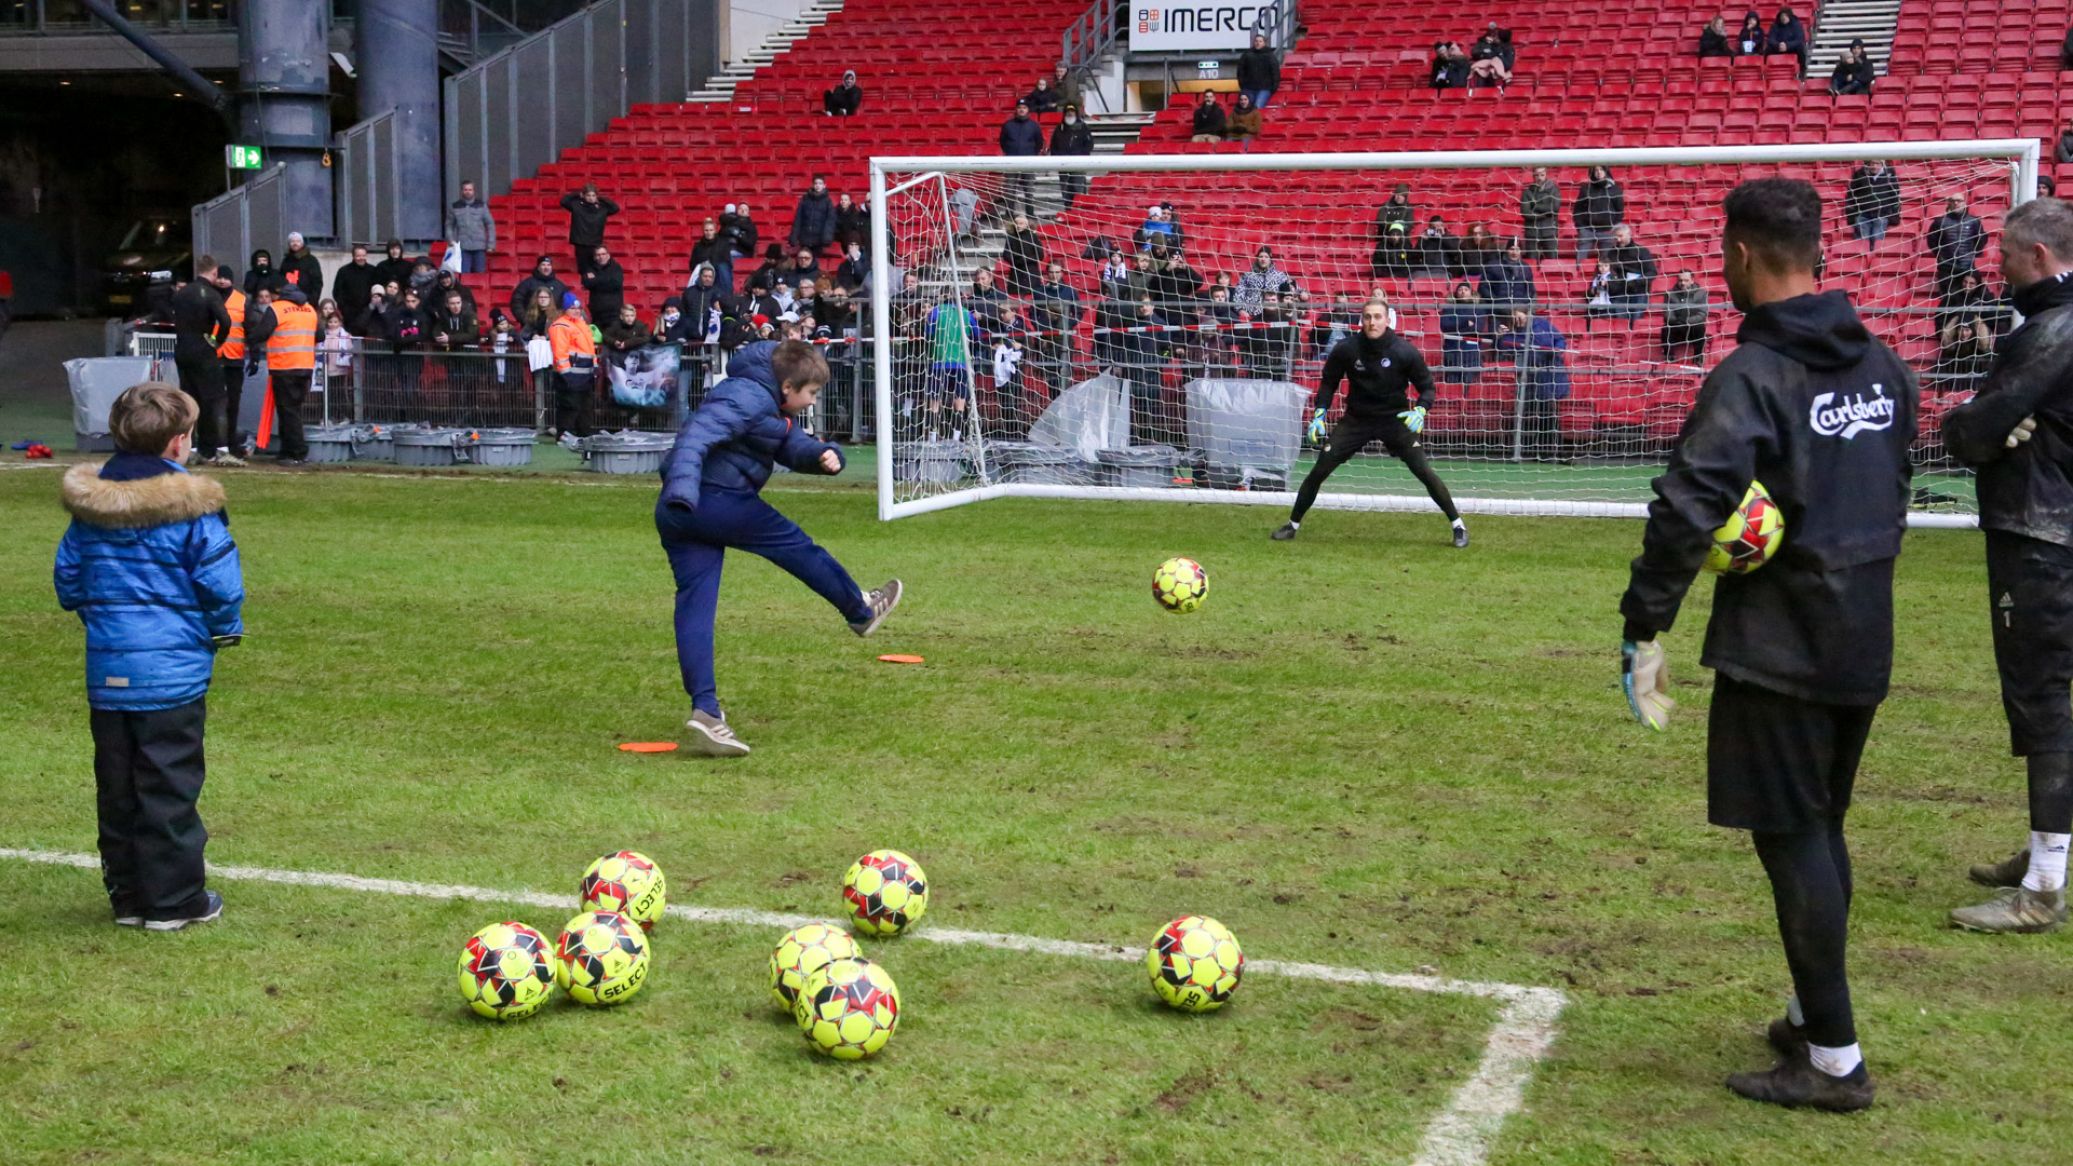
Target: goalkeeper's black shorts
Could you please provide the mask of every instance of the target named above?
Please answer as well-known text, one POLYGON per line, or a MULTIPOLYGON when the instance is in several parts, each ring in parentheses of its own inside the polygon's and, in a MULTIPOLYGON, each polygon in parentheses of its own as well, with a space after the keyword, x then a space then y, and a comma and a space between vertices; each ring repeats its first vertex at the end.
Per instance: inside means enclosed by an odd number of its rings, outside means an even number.
POLYGON ((1328 440, 1329 455, 1336 462, 1343 463, 1371 444, 1379 441, 1392 456, 1403 459, 1408 452, 1419 447, 1419 439, 1402 420, 1393 415, 1386 414, 1379 416, 1343 415, 1332 428, 1328 440))
POLYGON ((2019 756, 2073 751, 2073 548, 2002 531, 1987 531, 1986 548, 1993 644, 2013 753, 2019 756))
POLYGON ((1841 821, 1850 805, 1856 773, 1877 706, 1830 705, 1802 700, 1716 673, 1708 730, 1708 818, 1713 825, 1765 833, 1824 832, 1841 821))

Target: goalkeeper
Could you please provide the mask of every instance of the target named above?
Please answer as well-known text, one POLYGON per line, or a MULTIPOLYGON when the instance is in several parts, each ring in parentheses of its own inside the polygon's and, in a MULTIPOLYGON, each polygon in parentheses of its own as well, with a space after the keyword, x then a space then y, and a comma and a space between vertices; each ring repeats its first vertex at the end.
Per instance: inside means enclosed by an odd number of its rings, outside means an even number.
POLYGON ((1762 481, 1785 517, 1785 543, 1760 571, 1722 576, 1716 585, 1701 663, 1716 669, 1707 742, 1708 819, 1717 826, 1748 831, 1769 880, 1795 996, 1767 1037, 1782 1059, 1772 1069, 1728 1076, 1728 1088, 1755 1101, 1840 1111, 1870 1106, 1875 1090, 1860 1053, 1846 971, 1846 931, 1853 883, 1843 827, 1868 730, 1888 688, 1893 648, 1893 572, 1904 532, 1918 391, 1914 373, 1867 331, 1844 292, 1819 292, 1814 273, 1821 251, 1822 199, 1805 181, 1769 177, 1741 184, 1724 201, 1723 276, 1736 309, 1744 313, 1735 351, 1707 377, 1654 491, 1642 548, 1622 602, 1624 679, 1630 710, 1648 728, 1662 730, 1672 709, 1658 634, 1670 628, 1720 525, 1735 511, 1752 481, 1762 481))
POLYGON ((1325 480, 1367 445, 1378 440, 1411 471, 1451 523, 1454 547, 1466 548, 1469 535, 1448 490, 1431 466, 1419 442, 1429 405, 1436 399, 1434 378, 1418 349, 1391 329, 1389 304, 1378 296, 1363 307, 1360 333, 1335 345, 1325 363, 1305 435, 1322 450, 1302 484, 1287 523, 1271 534, 1277 542, 1293 539, 1325 480), (1325 417, 1343 382, 1349 386, 1345 411, 1326 441, 1325 417), (1419 404, 1411 405, 1406 391, 1415 386, 1419 404))

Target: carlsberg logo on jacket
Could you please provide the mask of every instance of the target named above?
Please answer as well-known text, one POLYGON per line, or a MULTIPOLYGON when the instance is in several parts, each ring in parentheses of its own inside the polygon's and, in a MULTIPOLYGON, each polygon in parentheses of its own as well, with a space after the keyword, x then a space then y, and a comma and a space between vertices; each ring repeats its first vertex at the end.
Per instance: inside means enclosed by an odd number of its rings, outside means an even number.
POLYGON ((1876 397, 1868 401, 1862 392, 1849 395, 1822 393, 1815 396, 1810 407, 1810 423, 1816 434, 1850 440, 1862 432, 1889 429, 1896 416, 1895 402, 1885 395, 1883 383, 1873 383, 1871 388, 1876 397))

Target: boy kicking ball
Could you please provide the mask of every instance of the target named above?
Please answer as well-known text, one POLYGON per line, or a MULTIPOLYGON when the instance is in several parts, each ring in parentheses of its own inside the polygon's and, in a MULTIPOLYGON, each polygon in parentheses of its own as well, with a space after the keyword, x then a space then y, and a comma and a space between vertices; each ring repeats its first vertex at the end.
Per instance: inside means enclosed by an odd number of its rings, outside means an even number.
POLYGON ((196 807, 204 780, 205 701, 216 651, 240 638, 243 591, 238 553, 223 516, 224 492, 216 480, 190 475, 182 468, 198 411, 194 400, 169 384, 147 382, 124 391, 111 406, 109 424, 119 452, 104 465, 75 465, 63 479, 62 502, 74 518, 55 554, 54 583, 61 607, 78 613, 86 629, 86 675, 98 800, 99 847, 105 884, 118 925, 170 932, 218 918, 222 898, 205 886, 204 847, 208 836, 196 807))
POLYGON ((661 471, 664 481, 654 518, 676 581, 675 628, 682 681, 694 707, 687 727, 695 750, 709 756, 736 757, 750 753, 750 746, 733 733, 719 704, 713 658, 715 613, 724 555, 730 547, 762 556, 793 575, 836 608, 857 636, 870 635, 899 603, 903 589, 897 578, 865 594, 837 560, 759 496, 777 460, 797 472, 838 474, 846 463, 838 446, 819 441, 799 428, 792 418, 812 407, 831 373, 815 347, 795 340, 746 344, 729 362, 728 377, 715 386, 680 431, 661 471))

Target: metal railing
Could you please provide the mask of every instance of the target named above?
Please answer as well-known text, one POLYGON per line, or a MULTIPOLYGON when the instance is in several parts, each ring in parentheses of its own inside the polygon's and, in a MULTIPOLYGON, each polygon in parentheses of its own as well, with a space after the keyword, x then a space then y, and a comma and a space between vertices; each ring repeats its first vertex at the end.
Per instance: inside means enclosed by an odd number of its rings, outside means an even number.
POLYGON ((500 195, 639 103, 680 102, 718 66, 712 33, 715 0, 603 0, 487 58, 444 82, 445 186, 450 195, 463 179, 475 181, 485 198, 500 195))
POLYGON ((389 110, 345 129, 334 138, 335 163, 333 169, 335 215, 334 228, 337 239, 347 242, 378 241, 402 236, 401 162, 395 110, 389 110))
POLYGON ((195 255, 212 255, 240 269, 245 259, 256 247, 279 248, 288 231, 297 228, 287 221, 285 167, 278 164, 254 176, 242 186, 192 208, 192 250, 195 255))
MULTIPOLYGON (((1130 0, 1094 0, 1093 5, 1078 17, 1061 35, 1060 61, 1073 70, 1089 68, 1114 49, 1120 41, 1127 40, 1127 25, 1131 9, 1130 0)), ((1268 0, 1258 5, 1253 31, 1267 37, 1269 47, 1279 51, 1293 47, 1297 26, 1296 0, 1268 0)), ((1192 55, 1214 55, 1207 51, 1192 55)))

